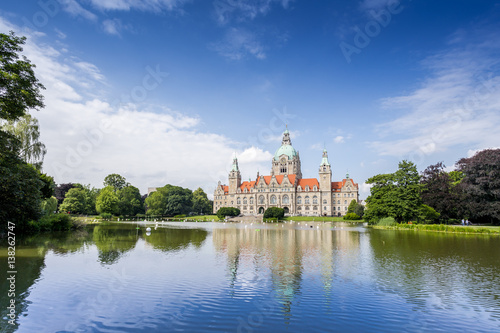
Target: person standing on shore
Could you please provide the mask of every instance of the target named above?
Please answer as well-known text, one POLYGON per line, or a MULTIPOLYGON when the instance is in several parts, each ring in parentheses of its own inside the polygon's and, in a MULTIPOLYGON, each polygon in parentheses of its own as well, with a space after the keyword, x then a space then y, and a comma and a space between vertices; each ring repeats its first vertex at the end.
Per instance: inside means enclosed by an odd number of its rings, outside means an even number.
POLYGON ((462 226, 464 226, 465 222, 463 218, 461 221, 462 226))

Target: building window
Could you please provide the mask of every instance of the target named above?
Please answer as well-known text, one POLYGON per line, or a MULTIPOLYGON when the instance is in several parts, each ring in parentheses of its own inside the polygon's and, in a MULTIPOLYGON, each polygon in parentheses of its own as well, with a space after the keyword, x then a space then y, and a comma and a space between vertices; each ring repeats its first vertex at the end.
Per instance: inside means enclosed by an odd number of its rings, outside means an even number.
POLYGON ((301 206, 299 206, 298 205, 297 210, 301 210, 301 206))
POLYGON ((337 210, 336 209, 336 207, 333 207, 333 211, 337 210))
POLYGON ((338 200, 337 203, 340 204, 340 200, 338 200))
POLYGON ((237 204, 240 205, 241 204, 241 200, 239 197, 237 200, 237 204))
POLYGON ((327 204, 327 200, 325 198, 323 201, 324 206, 325 205, 327 204))
POLYGON ((313 206, 313 210, 318 210, 318 207, 317 206, 313 206))
POLYGON ((253 198, 254 197, 250 198, 250 203, 252 206, 254 202, 252 201, 254 201, 253 198))
POLYGON ((301 196, 298 196, 297 199, 297 204, 302 204, 302 200, 301 196))
POLYGON ((276 204, 276 196, 272 195, 274 196, 271 196, 270 200, 271 204, 276 204))
POLYGON ((345 199, 344 204, 347 204, 347 200, 346 201, 345 199))
POLYGON ((309 210, 309 206, 307 206, 306 205, 305 210, 309 210))
POLYGON ((313 196, 313 204, 317 204, 317 196, 313 196))
POLYGON ((282 199, 283 204, 289 204, 289 199, 288 195, 284 195, 282 199))
POLYGON ((259 204, 264 204, 265 200, 264 196, 261 195, 259 198, 259 204))
POLYGON ((305 204, 309 204, 310 203, 309 200, 309 196, 306 196, 305 199, 305 204))

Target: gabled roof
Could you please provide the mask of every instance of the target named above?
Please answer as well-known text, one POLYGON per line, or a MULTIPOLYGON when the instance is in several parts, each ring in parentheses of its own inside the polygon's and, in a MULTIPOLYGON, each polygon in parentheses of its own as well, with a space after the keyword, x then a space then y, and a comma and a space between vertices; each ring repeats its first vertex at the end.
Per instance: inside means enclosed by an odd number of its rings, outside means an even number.
POLYGON ((224 192, 226 195, 229 191, 229 187, 227 186, 222 186, 224 192))
MULTIPOLYGON (((342 181, 338 182, 332 182, 332 190, 339 190, 343 187, 344 187, 347 181, 347 179, 343 179, 342 181)), ((351 179, 348 179, 353 182, 352 183, 355 188, 358 188, 358 184, 356 183, 351 179)))
MULTIPOLYGON (((270 181, 271 183, 272 176, 260 176, 255 183, 255 184, 258 183, 261 178, 265 181, 266 185, 269 185, 270 181)), ((285 176, 286 175, 279 175, 275 176, 277 183, 281 185, 285 176)), ((292 175, 287 175, 288 179, 292 185, 295 183, 296 175, 294 174, 290 174, 292 175)))
POLYGON ((255 186, 256 182, 257 181, 246 181, 242 183, 240 187, 240 188, 243 192, 245 188, 249 191, 255 186))
POLYGON ((311 190, 315 185, 318 189, 319 187, 319 183, 317 179, 315 178, 310 178, 306 179, 301 179, 299 180, 297 185, 302 187, 304 189, 308 185, 311 190))

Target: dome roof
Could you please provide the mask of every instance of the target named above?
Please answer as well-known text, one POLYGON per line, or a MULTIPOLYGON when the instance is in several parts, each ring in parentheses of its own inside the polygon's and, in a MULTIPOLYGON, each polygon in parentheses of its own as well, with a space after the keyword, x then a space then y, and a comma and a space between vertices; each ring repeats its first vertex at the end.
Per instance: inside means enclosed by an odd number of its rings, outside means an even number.
POLYGON ((298 155, 295 149, 291 145, 287 144, 283 144, 275 153, 274 158, 275 161, 278 161, 280 157, 280 156, 285 155, 287 156, 289 160, 298 155))

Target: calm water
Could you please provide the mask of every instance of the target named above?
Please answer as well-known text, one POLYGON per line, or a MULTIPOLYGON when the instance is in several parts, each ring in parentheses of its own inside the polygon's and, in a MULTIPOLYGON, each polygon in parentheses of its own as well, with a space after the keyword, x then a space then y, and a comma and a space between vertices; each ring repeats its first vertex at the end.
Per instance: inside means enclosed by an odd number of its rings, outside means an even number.
POLYGON ((22 239, 17 239, 16 327, 7 324, 8 290, 6 248, 2 245, 0 299, 3 332, 35 332, 302 332, 500 332, 500 237, 373 230, 341 224, 316 223, 259 224, 223 223, 171 223, 157 226, 150 224, 115 224, 91 226, 87 232, 22 239), (145 232, 148 225, 153 229, 149 235, 145 232))

